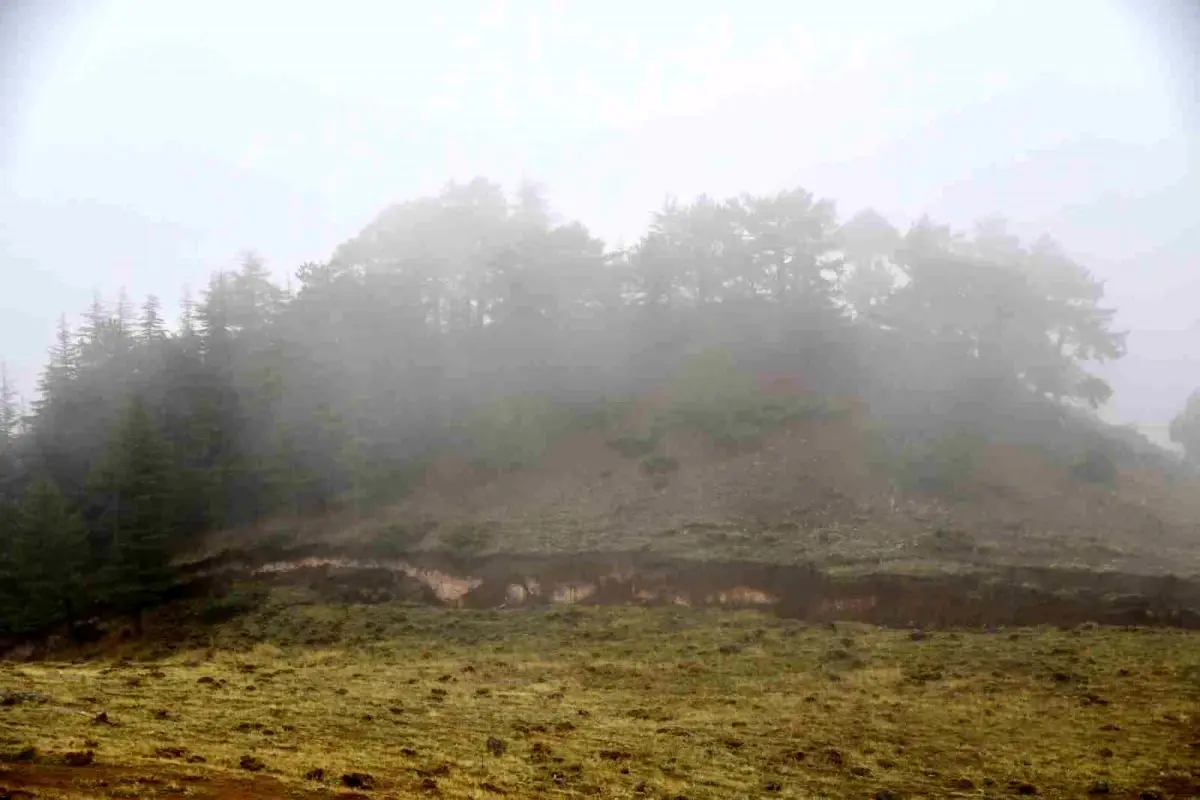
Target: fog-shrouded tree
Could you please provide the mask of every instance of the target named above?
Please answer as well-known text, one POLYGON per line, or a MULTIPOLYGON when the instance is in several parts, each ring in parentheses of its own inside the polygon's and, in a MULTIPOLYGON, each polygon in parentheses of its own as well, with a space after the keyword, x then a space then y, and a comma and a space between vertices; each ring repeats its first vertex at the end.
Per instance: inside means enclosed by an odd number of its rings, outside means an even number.
POLYGON ((89 600, 85 592, 84 569, 88 559, 87 531, 83 520, 49 478, 41 474, 32 480, 17 506, 5 514, 9 534, 0 545, 0 629, 6 626, 13 632, 33 631, 53 623, 65 623, 70 629, 89 600))
POLYGON ((45 529, 13 519, 58 519, 70 542, 84 526, 78 550, 82 574, 102 576, 111 593, 84 595, 136 615, 160 596, 172 580, 169 556, 211 530, 252 526, 275 516, 360 511, 395 498, 430 459, 471 439, 478 421, 529 430, 515 463, 537 455, 547 438, 536 415, 565 419, 608 402, 659 390, 704 353, 720 349, 733 370, 797 375, 818 394, 859 396, 888 424, 934 427, 1013 418, 1016 403, 1054 409, 1103 403, 1110 391, 1090 366, 1124 351, 1098 280, 1048 239, 1025 245, 994 218, 963 235, 925 219, 903 234, 872 210, 840 222, 835 205, 804 190, 665 203, 631 247, 608 248, 580 222, 558 218, 538 185, 525 183, 512 195, 482 177, 388 207, 326 260, 301 264, 283 289, 262 257, 247 251, 235 269, 216 271, 194 300, 185 291, 174 326, 155 296, 136 304, 122 292, 114 302, 97 295, 75 326, 63 316, 28 418, 18 412, 11 388, 0 394, 0 586, 40 585, 10 530, 45 529))
POLYGON ((178 523, 173 473, 168 447, 157 424, 141 399, 135 397, 129 404, 110 442, 108 456, 96 471, 92 481, 95 502, 100 511, 95 524, 104 537, 102 545, 106 554, 105 582, 109 600, 116 608, 134 615, 140 627, 141 612, 163 594, 170 584, 169 558, 178 523))

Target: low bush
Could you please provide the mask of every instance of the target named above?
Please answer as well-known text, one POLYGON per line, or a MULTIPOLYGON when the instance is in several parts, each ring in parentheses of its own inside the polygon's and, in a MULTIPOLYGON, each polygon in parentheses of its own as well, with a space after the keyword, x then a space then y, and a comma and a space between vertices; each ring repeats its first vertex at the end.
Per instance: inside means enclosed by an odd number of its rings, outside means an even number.
POLYGON ((830 406, 824 398, 802 395, 765 395, 759 391, 753 376, 738 369, 729 353, 722 350, 709 350, 698 354, 689 359, 674 380, 670 392, 671 402, 666 414, 668 423, 701 431, 718 444, 737 445, 755 442, 770 430, 792 421, 823 416, 830 412, 830 406))
POLYGON ((257 609, 267 600, 268 594, 264 589, 236 587, 219 596, 206 598, 202 610, 202 618, 205 624, 217 624, 228 621, 257 609))
POLYGON ((526 397, 511 397, 497 400, 477 409, 467 417, 461 426, 462 439, 470 454, 476 462, 493 468, 506 469, 532 465, 541 459, 553 440, 570 426, 570 416, 562 409, 547 399, 526 397))

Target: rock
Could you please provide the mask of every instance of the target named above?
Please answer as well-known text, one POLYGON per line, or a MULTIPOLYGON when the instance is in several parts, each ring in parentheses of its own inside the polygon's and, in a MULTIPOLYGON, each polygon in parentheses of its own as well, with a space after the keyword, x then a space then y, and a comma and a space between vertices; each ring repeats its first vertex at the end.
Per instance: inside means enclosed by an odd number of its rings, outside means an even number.
POLYGON ((615 750, 603 750, 599 751, 599 758, 606 760, 618 761, 630 759, 632 756, 630 752, 615 750))
POLYGON ((348 788, 370 790, 374 788, 375 784, 375 780, 373 776, 367 773, 352 772, 341 775, 341 783, 348 788))
POLYGON ((201 763, 206 763, 207 759, 203 756, 196 754, 194 754, 187 757, 186 762, 196 764, 201 763))
POLYGON ((898 800, 898 795, 892 790, 884 788, 877 791, 874 796, 874 800, 898 800))
POLYGON ((160 758, 169 759, 176 759, 184 757, 186 752, 184 748, 178 747, 160 747, 155 750, 155 755, 160 758))
POLYGON ((322 782, 325 780, 325 770, 322 768, 313 768, 305 773, 304 778, 309 781, 322 782))
POLYGON ((46 703, 50 698, 42 693, 31 691, 0 690, 0 706, 14 706, 26 703, 46 703))
POLYGON ((245 770, 255 772, 265 770, 265 764, 257 758, 251 755, 243 755, 239 760, 239 766, 245 770))
POLYGON ((911 632, 909 637, 911 641, 923 641, 929 638, 929 636, 925 631, 921 630, 915 630, 911 632))
POLYGON ((970 779, 965 777, 961 777, 954 780, 952 784, 955 789, 966 791, 970 791, 974 790, 975 786, 974 782, 970 779))
POLYGON ((501 796, 508 794, 505 790, 494 784, 486 781, 480 784, 481 789, 492 794, 503 795, 501 796))
POLYGON ((502 755, 506 752, 507 746, 504 741, 496 737, 488 737, 486 744, 488 751, 494 756, 498 757, 502 755))
POLYGON ((1112 790, 1111 785, 1105 780, 1096 780, 1088 790, 1088 794, 1096 796, 1107 795, 1111 794, 1112 790))
POLYGON ((782 788, 781 783, 774 781, 768 781, 764 787, 765 791, 770 792, 780 792, 782 788))
POLYGON ((438 784, 436 780, 430 777, 422 778, 421 788, 425 791, 430 792, 434 792, 438 791, 438 784))
POLYGON ((30 745, 22 747, 10 756, 0 759, 4 761, 31 762, 37 759, 38 753, 36 747, 30 745))
POLYGON ((64 756, 64 763, 72 767, 83 767, 91 765, 94 761, 94 752, 90 750, 79 752, 67 752, 64 756))
POLYGON ((93 718, 93 724, 114 725, 114 723, 109 718, 106 712, 101 712, 93 718))

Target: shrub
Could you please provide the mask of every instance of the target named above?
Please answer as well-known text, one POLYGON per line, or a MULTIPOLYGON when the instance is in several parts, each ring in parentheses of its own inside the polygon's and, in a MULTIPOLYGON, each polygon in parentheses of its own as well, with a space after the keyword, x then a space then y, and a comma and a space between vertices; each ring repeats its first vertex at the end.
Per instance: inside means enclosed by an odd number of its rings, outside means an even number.
POLYGON ((876 441, 876 462, 896 483, 902 490, 948 497, 957 497, 963 494, 973 473, 983 442, 981 435, 965 430, 951 430, 929 433, 913 433, 883 432, 876 441))
POLYGON ((651 475, 664 475, 679 469, 680 464, 677 458, 667 456, 657 455, 651 455, 641 461, 643 470, 651 475))
POLYGON ((668 416, 669 422, 702 431, 718 444, 746 444, 757 440, 769 430, 794 420, 822 416, 829 412, 829 404, 821 398, 802 396, 767 396, 759 391, 753 376, 738 370, 729 352, 721 350, 708 350, 689 358, 670 387, 671 404, 668 416))
POLYGON ((500 399, 478 409, 469 415, 462 425, 465 442, 476 461, 492 467, 503 469, 532 465, 542 458, 553 439, 564 432, 569 424, 568 415, 549 400, 529 397, 513 397, 500 399))
POLYGON ((426 530, 411 527, 400 524, 392 524, 383 529, 366 544, 366 551, 371 557, 379 559, 395 558, 404 555, 417 546, 424 537, 426 530))
POLYGON ((1094 447, 1089 447, 1076 463, 1071 468, 1072 475, 1080 482, 1108 485, 1114 484, 1117 478, 1118 470, 1113 458, 1104 450, 1094 447))
POLYGON ((494 539, 493 533, 484 527, 477 525, 464 524, 444 531, 438 537, 441 544, 445 550, 458 555, 472 555, 484 551, 493 543, 494 539))
POLYGON ((636 458, 652 453, 660 437, 660 432, 656 431, 645 437, 629 436, 622 436, 608 440, 607 444, 626 458, 636 458))
POLYGON ((230 620, 255 610, 265 602, 268 593, 260 589, 234 588, 222 596, 206 598, 202 611, 202 618, 205 624, 216 624, 230 620))

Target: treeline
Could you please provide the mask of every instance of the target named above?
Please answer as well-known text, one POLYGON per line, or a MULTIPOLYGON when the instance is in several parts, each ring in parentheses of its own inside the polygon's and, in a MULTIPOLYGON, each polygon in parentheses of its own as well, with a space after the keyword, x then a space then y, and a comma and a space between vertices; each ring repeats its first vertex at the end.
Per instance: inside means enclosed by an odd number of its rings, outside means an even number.
POLYGON ((75 619, 97 607, 136 614, 170 583, 169 554, 206 530, 243 525, 278 513, 305 514, 393 499, 430 453, 447 446, 471 446, 468 418, 499 402, 522 397, 570 410, 651 390, 700 349, 722 348, 741 369, 795 373, 818 394, 856 395, 900 427, 982 423, 1018 403, 1102 403, 1109 387, 1084 370, 1088 361, 1119 357, 1124 343, 1101 304, 1102 286, 1048 240, 1025 247, 993 220, 965 238, 925 220, 903 234, 871 211, 840 222, 832 204, 799 190, 768 196, 667 204, 633 248, 609 250, 580 223, 557 224, 538 189, 524 185, 514 198, 482 179, 388 209, 325 262, 301 265, 287 288, 277 285, 260 259, 247 255, 236 271, 215 273, 198 299, 184 298, 170 325, 154 296, 137 307, 123 296, 111 305, 97 299, 74 329, 64 317, 29 413, 21 413, 8 385, 0 397, 0 632, 20 632, 75 619))

